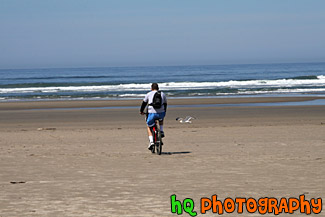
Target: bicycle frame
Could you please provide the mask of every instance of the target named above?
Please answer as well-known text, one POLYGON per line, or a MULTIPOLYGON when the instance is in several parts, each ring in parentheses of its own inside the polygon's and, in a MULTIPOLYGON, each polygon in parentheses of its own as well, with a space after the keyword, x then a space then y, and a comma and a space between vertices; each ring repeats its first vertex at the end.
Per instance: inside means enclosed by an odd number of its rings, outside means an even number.
POLYGON ((158 118, 156 121, 155 119, 155 125, 151 127, 150 128, 151 131, 154 139, 155 144, 158 140, 158 136, 159 132, 157 131, 160 131, 159 122, 158 118))
POLYGON ((155 121, 155 125, 151 127, 150 126, 151 133, 152 131, 153 139, 155 144, 152 150, 151 149, 152 153, 155 153, 155 149, 156 149, 156 153, 159 155, 160 155, 162 151, 162 147, 163 143, 162 141, 160 127, 159 122, 160 120, 158 119, 156 120, 155 121))
MULTIPOLYGON (((153 137, 154 143, 155 144, 153 148, 151 150, 152 153, 155 153, 155 149, 157 150, 157 154, 160 155, 162 152, 162 147, 163 143, 162 141, 160 127, 159 122, 163 120, 159 119, 156 119, 155 122, 155 124, 151 127, 149 127, 153 137)), ((145 120, 147 120, 148 113, 146 113, 145 112, 146 116, 145 120)))

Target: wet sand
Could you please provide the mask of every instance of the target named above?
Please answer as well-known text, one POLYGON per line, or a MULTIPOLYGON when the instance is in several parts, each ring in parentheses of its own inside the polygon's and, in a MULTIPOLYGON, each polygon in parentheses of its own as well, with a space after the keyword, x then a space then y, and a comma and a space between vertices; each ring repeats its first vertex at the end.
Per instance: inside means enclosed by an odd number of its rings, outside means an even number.
MULTIPOLYGON (((141 100, 125 100, 74 100, 66 101, 68 100, 54 101, 32 101, 10 102, 4 102, 0 103, 0 110, 15 110, 38 109, 68 108, 85 108, 108 107, 118 107, 127 106, 132 107, 141 105, 141 100)), ((240 98, 190 98, 168 99, 169 105, 194 105, 217 104, 229 104, 252 103, 261 103, 284 102, 295 102, 308 101, 318 99, 325 99, 325 97, 242 97, 240 98)))
MULTIPOLYGON (((0 103, 0 216, 144 216, 178 216, 170 212, 170 196, 176 193, 178 201, 190 197, 196 202, 195 211, 199 212, 199 199, 217 194, 220 199, 231 197, 278 197, 299 197, 302 193, 308 198, 325 197, 325 106, 240 107, 169 108, 165 123, 166 138, 164 139, 163 156, 152 155, 147 149, 148 142, 143 116, 138 115, 138 109, 31 110, 43 108, 63 108, 121 106, 138 106, 140 101, 61 101, 59 102, 38 102, 0 103), (189 115, 198 118, 190 124, 181 124, 174 119, 189 115)), ((201 104, 297 101, 293 98, 246 98, 229 99, 171 100, 168 104, 201 104)), ((232 213, 224 216, 260 216, 257 214, 241 214, 232 213)), ((208 211, 204 216, 219 216, 208 211)), ((297 212, 293 216, 305 216, 297 212)), ((297 100, 309 100, 306 97, 297 100)), ((190 216, 185 213, 181 216, 190 216)))

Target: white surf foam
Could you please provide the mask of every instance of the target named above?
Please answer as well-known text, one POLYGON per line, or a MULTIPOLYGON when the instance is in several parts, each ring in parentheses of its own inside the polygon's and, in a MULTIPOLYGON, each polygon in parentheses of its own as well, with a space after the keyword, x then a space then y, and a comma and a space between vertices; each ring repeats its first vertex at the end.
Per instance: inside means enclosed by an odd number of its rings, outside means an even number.
MULTIPOLYGON (((228 81, 220 82, 174 82, 160 83, 159 85, 161 90, 165 91, 180 90, 194 90, 205 89, 228 88, 235 88, 239 89, 254 88, 272 88, 305 87, 320 87, 325 86, 325 75, 321 75, 314 79, 289 79, 267 80, 259 80, 237 81, 232 80, 228 81)), ((0 88, 0 93, 45 93, 68 92, 99 92, 112 91, 116 92, 133 91, 146 91, 150 90, 151 83, 143 84, 138 84, 132 83, 130 84, 109 85, 87 86, 77 86, 39 87, 17 88, 0 88)))

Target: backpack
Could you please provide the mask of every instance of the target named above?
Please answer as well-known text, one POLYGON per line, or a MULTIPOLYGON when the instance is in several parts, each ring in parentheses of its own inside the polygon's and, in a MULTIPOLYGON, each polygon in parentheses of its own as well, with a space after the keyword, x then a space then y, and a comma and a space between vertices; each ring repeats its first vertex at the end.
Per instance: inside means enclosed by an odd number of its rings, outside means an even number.
POLYGON ((162 99, 160 91, 157 91, 154 96, 153 99, 152 103, 150 105, 154 107, 152 108, 159 109, 160 109, 162 105, 162 99))

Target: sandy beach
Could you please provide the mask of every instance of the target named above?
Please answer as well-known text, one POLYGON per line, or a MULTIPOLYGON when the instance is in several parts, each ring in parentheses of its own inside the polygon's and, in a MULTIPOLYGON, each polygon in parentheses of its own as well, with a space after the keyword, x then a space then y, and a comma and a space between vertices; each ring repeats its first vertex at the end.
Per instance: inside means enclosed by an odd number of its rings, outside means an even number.
MULTIPOLYGON (((180 201, 186 198, 193 198, 198 216, 219 216, 209 211, 204 215, 200 214, 200 198, 216 195, 221 199, 238 197, 253 198, 269 197, 282 198, 298 197, 304 193, 307 199, 325 197, 325 106, 263 106, 209 107, 208 104, 225 104, 302 101, 313 99, 308 97, 292 98, 281 97, 265 98, 254 98, 194 99, 170 100, 168 105, 208 105, 200 107, 169 107, 165 122, 165 134, 163 152, 161 156, 151 154, 147 149, 148 140, 145 128, 144 116, 139 115, 139 108, 119 108, 140 106, 141 100, 95 101, 0 102, 0 217, 37 216, 127 216, 133 217, 179 216, 171 213, 170 195, 175 194, 180 201), (197 117, 191 124, 180 124, 174 118, 188 116, 197 117), (114 107, 118 108, 94 109, 100 107, 114 107)), ((224 216, 262 216, 258 213, 248 214, 245 209, 244 214, 232 213, 224 216)), ((297 211, 292 216, 306 216, 297 211)), ((189 216, 186 212, 181 216, 189 216)))

